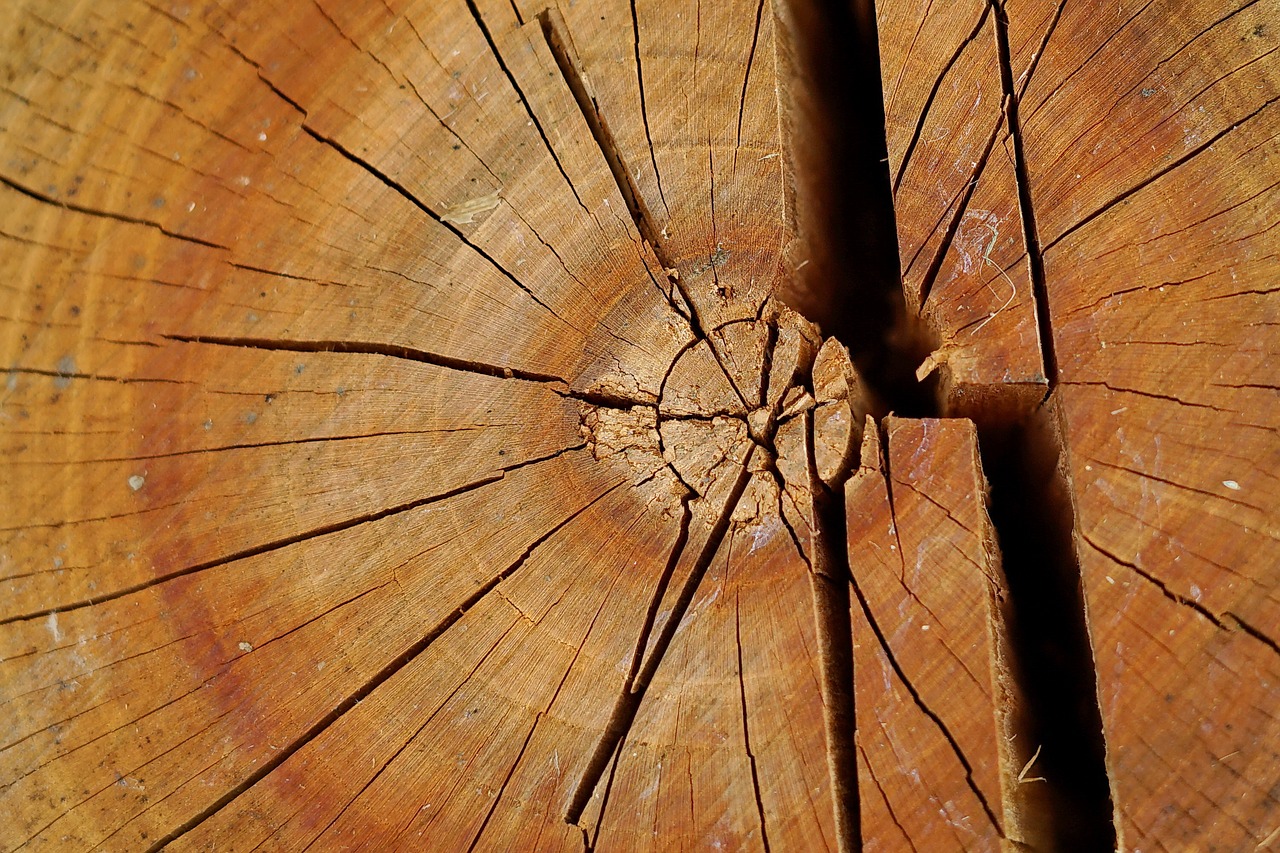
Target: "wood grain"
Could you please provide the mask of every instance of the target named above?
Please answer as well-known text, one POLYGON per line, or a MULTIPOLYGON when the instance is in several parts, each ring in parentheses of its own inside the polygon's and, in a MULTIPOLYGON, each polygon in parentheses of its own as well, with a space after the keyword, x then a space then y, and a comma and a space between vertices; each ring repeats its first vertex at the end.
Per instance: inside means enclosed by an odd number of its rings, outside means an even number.
POLYGON ((865 432, 862 467, 846 487, 850 563, 854 573, 853 634, 864 850, 923 849, 1000 849, 1005 838, 1036 847, 1045 840, 1026 824, 1019 774, 1031 760, 1036 746, 1018 742, 1015 718, 1017 700, 1006 621, 1008 595, 985 506, 987 485, 977 455, 976 435, 967 420, 888 420, 886 449, 873 429, 865 432), (952 473, 963 464, 968 476, 952 473))
MULTIPOLYGON (((1061 384, 1057 392, 1077 503, 1079 545, 1121 842, 1135 849, 1158 844, 1216 849, 1264 848, 1279 823, 1274 767, 1278 739, 1275 620, 1280 576, 1276 573, 1274 476, 1276 465, 1273 302, 1275 180, 1262 163, 1275 148, 1277 76, 1273 27, 1259 4, 1152 6, 1085 17, 1065 8, 1023 98, 1028 167, 1039 216, 1061 384), (1094 106, 1089 117, 1074 114, 1084 97, 1094 106), (1122 150, 1105 140, 1128 139, 1122 150)), ((1011 6, 1011 25, 1023 15, 1011 6)))
POLYGON ((1013 420, 1035 409, 1048 390, 1040 344, 1031 266, 1025 243, 1014 148, 1008 111, 1013 99, 1003 81, 996 12, 982 0, 940 6, 893 0, 875 4, 881 45, 886 131, 903 285, 909 311, 916 312, 932 338, 934 350, 918 371, 919 377, 941 369, 946 407, 954 414, 988 420, 1013 420))
MULTIPOLYGON (((0 849, 874 850, 1072 850, 1072 821, 1123 849, 1266 850, 1280 832, 1276 388, 1276 10, 1266 3, 877 2, 879 85, 894 218, 858 197, 840 205, 896 232, 905 306, 933 350, 924 362, 888 328, 837 341, 838 313, 882 316, 861 270, 830 267, 858 218, 816 221, 832 203, 818 156, 842 157, 810 66, 817 6, 793 2, 394 0, 379 3, 57 2, 0 8, 0 814, 0 849), (1054 612, 1088 638, 1067 662, 1033 648, 1026 580, 1039 554, 1069 592, 1054 612), (1072 697, 1102 721, 1045 747, 1028 665, 1090 682, 1072 697), (1071 741, 1098 746, 1096 789, 1110 791, 1110 811, 1063 812, 1075 799, 1054 750, 1071 741), (1027 435, 1044 441, 1043 470, 1017 476, 1027 435)), ((877 46, 862 40, 838 60, 869 63, 877 46)))

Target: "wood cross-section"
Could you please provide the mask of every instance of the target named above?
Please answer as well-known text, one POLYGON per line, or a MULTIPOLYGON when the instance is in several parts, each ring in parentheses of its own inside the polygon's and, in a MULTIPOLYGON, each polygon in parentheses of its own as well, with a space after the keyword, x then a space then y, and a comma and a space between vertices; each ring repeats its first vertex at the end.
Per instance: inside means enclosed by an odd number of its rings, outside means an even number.
POLYGON ((874 850, 1270 849, 1280 838, 1280 513, 1276 294, 1280 96, 1274 3, 878 0, 405 0, 289 3, 14 2, 0 15, 0 850, 874 850))

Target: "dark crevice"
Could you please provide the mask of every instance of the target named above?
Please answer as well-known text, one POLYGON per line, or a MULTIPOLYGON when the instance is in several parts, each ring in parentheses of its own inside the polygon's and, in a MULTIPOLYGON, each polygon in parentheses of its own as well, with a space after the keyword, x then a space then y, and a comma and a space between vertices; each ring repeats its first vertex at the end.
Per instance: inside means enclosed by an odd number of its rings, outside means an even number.
MULTIPOLYGON (((847 347, 872 395, 892 410, 912 416, 933 411, 933 384, 917 383, 913 369, 930 350, 903 295, 887 147, 874 0, 786 0, 778 10, 778 61, 794 82, 781 92, 784 142, 790 153, 797 233, 806 255, 780 294, 783 300, 847 347)), ((813 553, 809 556, 814 613, 819 644, 825 737, 837 846, 843 852, 863 849, 857 762, 850 582, 842 490, 830 494, 817 476, 811 451, 808 472, 814 503, 813 553)), ((810 447, 813 439, 812 415, 805 415, 810 447)), ((767 364, 776 340, 776 330, 771 335, 767 364)))
POLYGON ((445 433, 478 431, 497 424, 475 424, 453 428, 417 430, 396 430, 336 435, 324 435, 311 437, 260 442, 251 442, 191 448, 159 453, 141 454, 136 456, 100 457, 25 463, 31 465, 69 466, 141 461, 207 455, 242 450, 251 450, 277 447, 335 442, 358 441, 365 439, 396 436, 431 435, 445 433))
MULTIPOLYGON (((679 562, 686 549, 693 515, 691 503, 696 493, 685 484, 687 491, 681 500, 682 510, 680 528, 665 565, 652 594, 640 630, 626 680, 628 684, 633 682, 638 673, 663 600, 679 562)), ((677 471, 672 467, 677 478, 684 482, 677 471)))
MULTIPOLYGON (((935 380, 916 382, 914 369, 928 349, 902 291, 893 199, 944 80, 992 13, 1004 97, 1003 110, 924 277, 919 300, 924 303, 1001 130, 1008 128, 1046 376, 1052 389, 1059 379, 1042 253, 1273 106, 1275 98, 1076 221, 1042 247, 1025 158, 1019 102, 1063 11, 1060 1, 1025 73, 1014 79, 1005 0, 992 0, 933 85, 896 178, 890 175, 873 0, 784 0, 796 76, 789 144, 796 149, 796 180, 807 211, 800 216, 813 266, 787 301, 846 345, 875 396, 898 415, 921 417, 940 415, 935 380)), ((1022 704, 1013 710, 1019 732, 1038 747, 1037 774, 1045 778, 1046 801, 1028 816, 1057 850, 1113 850, 1116 842, 1096 675, 1086 620, 1071 493, 1061 458, 1064 450, 1052 403, 1020 423, 987 423, 977 416, 982 466, 990 484, 989 506, 1011 599, 1010 641, 1022 704)), ((950 743, 993 827, 1002 825, 973 778, 969 763, 941 718, 924 704, 900 666, 848 566, 843 501, 812 478, 816 513, 812 560, 814 605, 820 643, 828 751, 841 849, 860 847, 850 608, 856 601, 905 689, 950 743)), ((596 832, 598 837, 621 750, 650 683, 724 538, 751 474, 744 464, 657 637, 652 637, 659 610, 688 544, 694 492, 685 495, 679 533, 655 589, 621 693, 567 809, 566 820, 576 825, 608 769, 596 832)), ((156 852, 204 822, 283 764, 408 664, 530 558, 536 549, 619 485, 612 488, 553 527, 422 637, 295 739, 210 805, 151 845, 156 852)), ((605 407, 655 406, 655 401, 573 390, 559 377, 382 343, 165 335, 168 340, 273 350, 381 355, 492 377, 548 383, 562 396, 605 407)), ((554 8, 539 14, 543 35, 610 169, 639 233, 663 268, 672 268, 658 229, 579 70, 567 29, 554 8)), ((444 500, 501 481, 505 473, 583 448, 582 444, 506 468, 448 492, 333 523, 186 568, 94 599, 0 621, 5 624, 108 602, 161 583, 444 500)), ((303 123, 302 130, 390 188, 479 254, 542 308, 572 327, 532 291, 405 187, 354 153, 303 123)), ((156 229, 170 237, 217 250, 227 247, 167 230, 155 222, 69 204, 0 176, 0 183, 31 199, 84 214, 156 229)), ((1169 589, 1158 577, 1112 557, 1223 630, 1237 629, 1277 651, 1277 642, 1229 611, 1220 616, 1169 589)), ((465 3, 570 189, 578 195, 532 107, 504 61, 474 0, 465 3)), ((666 205, 648 120, 637 9, 630 3, 640 110, 659 199, 666 205)), ((768 850, 760 783, 751 743, 739 623, 737 650, 744 744, 750 763, 764 847, 768 850)), ((720 361, 684 285, 676 279, 667 298, 720 361), (676 290, 689 310, 676 306, 676 290)), ((742 86, 738 138, 764 5, 762 0, 742 86)), ((230 44, 229 48, 257 68, 259 79, 306 119, 306 111, 263 76, 261 67, 230 44)), ((771 323, 760 396, 766 399, 777 326, 771 323)), ((102 378, 75 373, 22 370, 60 378, 102 378)), ((232 263, 238 268, 292 278, 263 268, 232 263)), ((739 397, 744 397, 731 372, 720 366, 739 397)))
POLYGON ((553 459, 563 454, 586 448, 583 443, 500 469, 493 475, 466 484, 446 492, 324 525, 157 576, 144 581, 98 596, 64 604, 53 608, 7 617, 0 619, 0 625, 46 617, 54 613, 63 613, 109 602, 173 580, 274 551, 311 539, 335 533, 449 499, 502 480, 507 473, 553 459))
POLYGON ((1053 16, 1047 26, 1040 42, 1030 59, 1026 69, 1016 82, 1017 91, 1014 96, 1020 102, 1030 84, 1035 71, 1043 57, 1049 42, 1060 20, 1066 4, 1066 0, 1059 0, 1053 16))
MULTIPOLYGON (((636 185, 634 177, 623 161, 617 144, 586 85, 571 37, 558 8, 553 6, 538 15, 544 38, 571 93, 611 173, 640 236, 649 245, 660 265, 666 270, 674 267, 662 244, 659 233, 636 185)), ((676 313, 688 319, 689 314, 676 304, 673 295, 673 286, 669 280, 667 289, 655 282, 676 313)))
MULTIPOLYGON (((732 389, 747 411, 752 408, 739 386, 733 372, 727 368, 721 348, 710 336, 711 329, 707 328, 689 294, 683 290, 683 286, 677 278, 677 283, 691 309, 691 321, 694 325, 694 331, 699 337, 707 339, 713 356, 732 389)), ((708 266, 712 274, 716 291, 721 292, 719 278, 717 257, 722 251, 717 232, 715 202, 716 195, 715 184, 715 170, 712 139, 709 135, 707 141, 708 173, 710 177, 709 198, 709 205, 711 228, 711 244, 716 248, 709 252, 707 259, 708 266)))
MULTIPOLYGON (((824 0, 790 0, 785 6, 796 83, 791 93, 791 133, 801 203, 800 223, 820 226, 805 238, 814 247, 820 288, 787 301, 847 345, 868 385, 889 411, 908 417, 942 416, 937 374, 928 382, 917 382, 913 371, 933 347, 902 291, 884 128, 883 98, 871 0, 845 6, 824 0), (849 60, 849 45, 858 45, 860 60, 849 60)), ((1113 850, 1115 838, 1092 653, 1089 645, 1072 536, 1074 517, 1066 482, 1057 471, 1057 432, 1035 424, 1048 420, 1045 408, 1020 425, 992 404, 990 412, 976 411, 982 460, 991 484, 991 515, 1004 559, 1011 599, 1014 667, 1025 700, 1011 711, 1020 730, 1043 748, 1036 770, 1052 780, 1048 798, 1028 800, 1026 820, 1044 826, 1041 835, 1064 850, 1113 850)), ((1049 383, 1057 377, 1041 251, 1025 161, 1017 95, 1031 75, 1015 81, 1011 73, 1007 16, 1001 3, 993 0, 948 65, 953 75, 961 70, 961 52, 991 26, 1001 66, 1003 106, 968 183, 938 220, 947 229, 923 279, 922 304, 948 250, 983 167, 1003 134, 1011 140, 1023 231, 1049 383)), ((843 518, 823 514, 819 536, 843 532, 843 518)), ((974 787, 995 829, 1004 804, 990 802, 974 787)), ((921 707, 951 739, 940 719, 921 703, 921 707)), ((1047 41, 1056 25, 1056 14, 1042 40, 1047 41)), ((833 752, 847 736, 830 741, 833 752)))
POLYGON ((2 372, 7 376, 12 375, 23 375, 49 377, 59 380, 69 380, 73 379, 128 384, 151 383, 180 385, 193 383, 183 380, 147 377, 128 377, 67 371, 51 369, 20 367, 12 367, 2 372))
POLYGON ((467 849, 467 853, 473 853, 497 809, 506 788, 524 756, 544 713, 540 712, 536 716, 534 722, 501 783, 480 826, 467 849))
POLYGON ((799 557, 811 573, 813 568, 810 558, 801 539, 791 521, 786 509, 787 503, 798 510, 794 499, 787 490, 781 474, 771 462, 768 469, 776 481, 779 491, 779 498, 777 510, 779 519, 787 533, 799 557))
MULTIPOLYGON (((1143 0, 1142 5, 1133 10, 1122 23, 1105 37, 1098 38, 1092 51, 1070 71, 1064 74, 1060 72, 1056 75, 1057 85, 1040 100, 1026 118, 1028 122, 1033 121, 1041 109, 1045 107, 1062 91, 1071 84, 1076 76, 1090 67, 1101 53, 1116 42, 1123 32, 1150 7, 1155 4, 1156 0, 1143 0)), ((1078 55, 1072 55, 1072 60, 1078 59, 1078 55)), ((1117 7, 1118 12, 1123 7, 1117 7)))
POLYGON ((621 485, 620 483, 607 490, 560 522, 533 542, 516 560, 481 586, 420 639, 396 657, 294 740, 274 753, 271 758, 205 808, 159 839, 147 849, 147 853, 157 853, 213 816, 272 772, 331 726, 430 647, 432 643, 447 631, 499 584, 525 565, 536 549, 621 485))
MULTIPOLYGON (((1074 539, 1075 511, 1063 457, 1062 424, 1054 422, 1056 407, 1052 402, 1015 425, 978 422, 979 451, 990 486, 988 508, 997 539, 1012 607, 1009 630, 1014 673, 1023 700, 1013 711, 1014 726, 1039 748, 1038 775, 1046 779, 1036 798, 1027 800, 1027 817, 1037 835, 1061 850, 1104 851, 1115 849, 1117 840, 1097 686, 1097 674, 1085 613, 1081 569, 1074 539)), ((1026 250, 1045 375, 1051 393, 1059 376, 1041 241, 1037 224, 1024 145, 1019 101, 1062 12, 1060 4, 1021 82, 1014 79, 1009 40, 1009 18, 1003 0, 991 0, 995 8, 995 34, 1026 250)))
MULTIPOLYGON (((779 329, 777 323, 770 323, 767 328, 768 332, 762 361, 760 385, 758 395, 762 405, 769 406, 769 391, 774 359, 779 335, 779 329)), ((780 408, 782 395, 779 395, 778 406, 780 408)))
POLYGON ((457 685, 417 727, 386 760, 382 761, 379 767, 347 801, 321 830, 315 833, 312 839, 302 851, 304 853, 313 848, 347 812, 382 776, 416 740, 441 710, 445 708, 466 685, 485 662, 487 658, 506 638, 517 623, 513 623, 507 630, 492 643, 484 655, 479 658, 464 678, 460 679, 457 685))
POLYGON ((799 236, 806 253, 803 265, 779 294, 785 302, 845 344, 874 397, 888 410, 906 416, 923 416, 934 410, 936 378, 918 383, 913 371, 934 347, 903 295, 887 146, 878 41, 873 0, 786 0, 780 5, 778 34, 780 71, 794 79, 782 92, 785 142, 791 154, 799 236))
MULTIPOLYGON (((675 263, 667 253, 661 236, 611 133, 587 87, 570 37, 558 10, 552 8, 540 14, 539 18, 546 43, 557 63, 564 81, 573 95, 624 200, 637 230, 668 277, 670 288, 659 288, 676 314, 688 320, 697 339, 709 341, 713 355, 732 385, 732 374, 724 368, 719 348, 711 343, 695 302, 684 284, 674 273, 675 263), (680 295, 684 307, 676 301, 675 293, 680 295)), ((640 66, 637 28, 636 57, 638 75, 640 66)), ((644 111, 643 81, 641 77, 641 106, 644 111)), ((713 260, 709 266, 714 276, 716 265, 713 260)), ((634 26, 635 11, 633 3, 632 12, 634 26)))
MULTIPOLYGON (((1031 286, 1035 303, 1041 351, 1044 364, 1044 373, 1051 392, 1058 379, 1058 369, 1040 239, 1034 211, 1022 135, 1019 95, 1012 71, 1008 28, 1009 21, 1003 0, 990 0, 996 5, 995 26, 996 41, 1001 73, 1002 88, 1005 96, 1004 110, 1013 146, 1014 169, 1018 193, 1024 243, 1028 257, 1031 286)), ((1034 65, 1028 70, 1025 82, 1029 82, 1034 65)), ((1045 36, 1046 43, 1053 26, 1045 36)))
POLYGON ((859 745, 857 749, 867 770, 867 774, 879 794, 887 812, 891 820, 900 832, 913 853, 919 853, 910 836, 900 822, 894 810, 891 802, 883 787, 876 776, 864 749, 859 745))
POLYGON ((649 398, 632 398, 624 395, 593 391, 565 391, 557 389, 557 393, 564 397, 586 403, 596 407, 619 410, 629 410, 637 407, 656 408, 658 404, 656 400, 649 398))
POLYGON ((1081 539, 1092 548, 1116 564, 1127 568, 1155 587, 1169 600, 1192 610, 1221 630, 1232 630, 1229 626, 1209 609, 1193 599, 1175 592, 1161 579, 1131 560, 1127 560, 1098 544, 1088 534, 1081 534, 1081 539))
POLYGON ((759 0, 756 13, 752 42, 746 66, 740 100, 735 141, 735 159, 737 149, 740 145, 746 98, 752 69, 754 65, 765 1, 759 0))
POLYGON ((1228 611, 1218 615, 1194 599, 1176 592, 1157 576, 1132 561, 1124 559, 1100 545, 1087 535, 1082 534, 1081 538, 1092 548, 1115 563, 1129 569, 1160 590, 1163 595, 1171 601, 1189 608, 1221 630, 1228 631, 1238 629, 1268 647, 1275 652, 1280 653, 1280 644, 1234 613, 1228 611))
POLYGON ((1012 722, 1022 736, 1022 743, 1040 747, 1035 774, 1046 779, 1027 803, 1025 821, 1037 836, 1050 842, 1053 849, 1077 851, 1114 851, 1116 840, 1094 660, 1085 617, 1081 572, 1074 540, 1074 508, 1060 458, 1062 449, 1051 406, 1045 406, 1025 423, 1001 427, 979 424, 978 433, 982 466, 989 483, 988 509, 998 543, 1011 604, 1008 624, 1012 669, 1022 700, 1013 710, 1012 722))
POLYGON ((638 15, 636 7, 636 0, 631 0, 630 5, 634 42, 634 54, 641 115, 659 196, 665 210, 667 206, 662 185, 661 173, 656 163, 656 156, 649 124, 641 55, 638 15))
MULTIPOLYGON (((619 742, 610 765, 609 773, 600 802, 600 808, 594 832, 591 836, 586 848, 587 852, 594 851, 598 843, 600 833, 602 829, 620 758, 626 743, 625 735, 619 742)), ((583 828, 584 842, 588 834, 583 828)))
POLYGON ((653 228, 633 179, 623 163, 611 132, 601 116, 580 72, 578 59, 559 9, 553 6, 539 14, 538 19, 547 45, 597 144, 600 149, 633 218, 643 237, 652 245, 656 245, 657 235, 653 228))
POLYGON ((1268 647, 1275 653, 1280 654, 1280 642, 1272 638, 1259 629, 1236 614, 1228 611, 1221 614, 1224 620, 1230 620, 1242 631, 1268 647))
MULTIPOLYGON (((539 724, 551 711, 574 670, 583 648, 593 631, 609 599, 608 594, 601 596, 600 603, 585 631, 582 642, 576 649, 573 656, 565 667, 562 677, 544 709, 538 712, 521 748, 502 782, 484 819, 476 833, 468 849, 468 853, 472 853, 479 843, 503 796, 510 781, 520 764, 539 724)), ((514 603, 507 600, 514 608, 514 603)))
MULTIPOLYGON (((860 850, 862 845, 861 816, 855 743, 852 734, 856 730, 850 590, 852 575, 849 561, 843 483, 830 490, 819 477, 814 456, 811 451, 807 461, 815 529, 812 536, 811 586, 822 676, 823 706, 827 745, 827 756, 832 787, 838 848, 844 851, 860 850)), ((808 447, 815 447, 813 410, 804 413, 808 447)))
MULTIPOLYGON (((338 282, 329 281, 301 276, 250 264, 229 261, 228 266, 237 269, 285 279, 306 282, 324 286, 343 286, 338 282)), ((396 274, 400 274, 393 270, 383 270, 375 267, 381 271, 396 274)))
MULTIPOLYGON (((399 587, 399 583, 394 575, 381 583, 364 590, 326 608, 322 611, 311 616, 295 626, 252 647, 253 651, 260 652, 264 649, 295 634, 324 619, 331 614, 367 596, 391 586, 399 587)), ((243 655, 239 652, 223 663, 224 667, 232 663, 243 655)), ((130 658, 123 658, 119 661, 114 661, 113 664, 121 662, 130 658)), ((139 653, 139 656, 155 650, 139 653)), ((180 639, 188 639, 192 634, 180 639)))
POLYGON ((846 546, 844 505, 842 499, 829 499, 820 492, 814 496, 817 519, 814 564, 811 582, 822 672, 824 717, 827 736, 827 753, 836 820, 837 843, 840 850, 861 850, 861 815, 854 734, 856 726, 853 670, 853 644, 850 605, 850 573, 846 546))

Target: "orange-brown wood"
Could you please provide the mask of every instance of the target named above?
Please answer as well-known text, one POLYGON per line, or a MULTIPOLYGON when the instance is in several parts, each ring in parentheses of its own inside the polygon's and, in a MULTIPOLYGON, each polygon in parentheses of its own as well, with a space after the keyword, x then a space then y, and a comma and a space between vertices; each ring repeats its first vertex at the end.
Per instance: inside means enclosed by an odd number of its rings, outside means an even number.
POLYGON ((933 340, 934 351, 918 369, 920 378, 940 369, 946 406, 952 413, 996 421, 1024 416, 1042 401, 1047 390, 1028 255, 1026 250, 1008 108, 1012 100, 1003 84, 997 22, 991 3, 975 0, 938 6, 900 0, 875 3, 880 45, 887 142, 904 291, 909 311, 917 312, 933 340))
POLYGON ((986 488, 971 422, 954 420, 892 420, 887 421, 887 449, 872 428, 865 433, 862 466, 845 487, 850 566, 854 573, 853 630, 859 768, 864 850, 1000 849, 1003 838, 1036 845, 1035 827, 1025 826, 1020 785, 1032 777, 1034 745, 1017 742, 1013 718, 1017 697, 1009 655, 1006 621, 1007 591, 985 506, 986 488))
POLYGON ((1030 188, 1037 214, 1060 383, 1056 395, 1076 509, 1077 535, 1120 844, 1127 848, 1268 849, 1280 828, 1280 797, 1275 769, 1280 738, 1280 656, 1277 651, 1280 582, 1276 546, 1277 397, 1275 303, 1277 192, 1274 166, 1280 85, 1272 11, 1265 4, 1155 3, 1133 9, 1011 2, 1008 10, 1016 76, 1026 81, 1021 110, 1030 188))
POLYGON ((1265 4, 876 3, 888 163, 907 307, 933 338, 926 363, 883 328, 884 341, 837 340, 815 323, 875 300, 856 271, 831 268, 851 224, 823 216, 839 186, 820 158, 840 155, 806 51, 818 6, 796 2, 405 0, 292 4, 56 0, 0 7, 0 825, 0 850, 649 849, 1072 849, 1062 828, 1078 817, 1122 849, 1266 849, 1280 838, 1276 387, 1276 75, 1274 11, 1265 4), (1091 683, 1074 697, 1100 714, 1096 787, 1111 792, 1111 815, 1055 813, 1071 800, 1028 735, 1044 722, 1023 693, 1029 663, 1059 664, 1020 644, 1018 584, 1028 533, 1007 527, 1009 500, 1045 507, 1047 563, 1069 565, 1067 619, 1086 626, 1091 643, 1068 664, 1091 683), (1054 487, 1010 496, 1006 444, 1043 438, 1054 487), (942 377, 936 405, 893 383, 917 370, 942 377), (902 400, 949 419, 889 417, 902 400), (877 347, 909 365, 895 371, 864 356, 877 347))

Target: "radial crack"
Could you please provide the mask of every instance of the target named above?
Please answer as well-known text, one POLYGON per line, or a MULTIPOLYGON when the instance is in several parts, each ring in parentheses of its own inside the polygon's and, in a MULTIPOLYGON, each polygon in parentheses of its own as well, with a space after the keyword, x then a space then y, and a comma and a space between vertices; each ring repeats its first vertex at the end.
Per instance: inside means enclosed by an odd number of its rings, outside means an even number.
POLYGON ((419 499, 314 528, 170 572, 121 588, 109 593, 64 604, 59 606, 0 619, 0 625, 47 617, 51 614, 68 612, 116 600, 169 581, 268 553, 311 539, 332 534, 455 497, 502 480, 506 474, 520 468, 551 460, 567 452, 585 449, 585 442, 543 456, 500 469, 493 475, 477 480, 441 494, 419 499))
MULTIPOLYGON (((1035 303, 1043 371, 1050 393, 1058 382, 1058 366, 1052 325, 1050 319, 1050 303, 1046 284, 1042 249, 1034 208, 1024 146, 1020 110, 1020 93, 1013 77, 1009 38, 1009 21, 1004 0, 990 0, 996 7, 995 34, 1004 100, 1004 112, 1013 146, 1013 161, 1024 244, 1028 258, 1032 293, 1035 303)), ((1056 15, 1045 36, 1046 43, 1057 21, 1056 15)), ((1038 56, 1027 70, 1027 83, 1038 56)))
POLYGON ((393 676, 418 657, 496 587, 524 566, 538 548, 602 499, 625 483, 617 483, 577 510, 532 542, 517 559, 478 588, 418 641, 402 652, 294 740, 277 751, 265 762, 209 805, 158 840, 146 852, 157 853, 213 816, 276 769, 301 749, 325 731, 393 676))
POLYGON ((453 370, 501 378, 513 378, 528 381, 569 386, 567 380, 557 376, 444 355, 400 345, 376 342, 343 340, 298 340, 228 336, 161 334, 162 338, 178 342, 309 353, 335 352, 380 355, 428 364, 453 370))
POLYGON ((760 783, 756 759, 751 744, 748 707, 745 687, 741 629, 741 612, 739 596, 735 592, 735 635, 737 655, 737 665, 741 704, 744 746, 749 762, 760 827, 762 844, 766 853, 770 853, 763 801, 760 789, 760 783))
POLYGON ((565 821, 570 824, 577 824, 604 771, 628 733, 646 693, 647 688, 689 607, 703 578, 728 530, 734 512, 751 476, 749 469, 750 454, 756 452, 753 447, 740 469, 724 506, 711 531, 672 608, 671 613, 654 642, 647 661, 636 668, 644 651, 645 636, 639 639, 633 665, 634 673, 629 673, 615 702, 614 708, 566 810, 565 821))
POLYGON ((55 198, 27 187, 5 176, 0 175, 0 183, 33 200, 89 216, 129 224, 142 226, 154 229, 168 237, 214 249, 229 251, 229 247, 201 238, 172 231, 153 221, 109 211, 98 210, 55 198))
POLYGON ((891 667, 919 710, 928 717, 950 746, 952 751, 964 769, 966 783, 981 806, 994 830, 1004 839, 1004 834, 999 821, 973 776, 972 766, 945 722, 924 701, 899 664, 886 637, 874 616, 868 602, 857 583, 855 578, 851 586, 869 626, 891 667))

